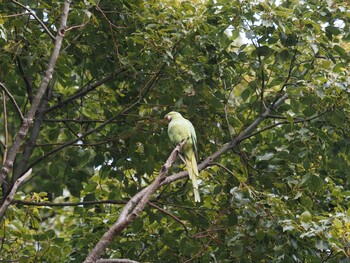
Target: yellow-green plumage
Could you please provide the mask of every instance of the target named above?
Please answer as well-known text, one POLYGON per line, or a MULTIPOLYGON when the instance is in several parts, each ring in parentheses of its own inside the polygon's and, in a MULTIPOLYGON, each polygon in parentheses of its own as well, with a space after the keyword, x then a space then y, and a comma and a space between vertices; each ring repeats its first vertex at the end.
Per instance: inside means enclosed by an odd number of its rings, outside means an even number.
POLYGON ((183 117, 180 113, 174 111, 169 113, 164 117, 170 121, 168 127, 168 134, 170 139, 173 144, 178 144, 186 139, 185 145, 182 149, 182 153, 184 157, 189 176, 192 182, 194 192, 195 200, 196 202, 200 202, 200 197, 199 193, 198 188, 197 178, 199 174, 197 164, 196 158, 197 154, 197 140, 195 130, 191 122, 183 117))

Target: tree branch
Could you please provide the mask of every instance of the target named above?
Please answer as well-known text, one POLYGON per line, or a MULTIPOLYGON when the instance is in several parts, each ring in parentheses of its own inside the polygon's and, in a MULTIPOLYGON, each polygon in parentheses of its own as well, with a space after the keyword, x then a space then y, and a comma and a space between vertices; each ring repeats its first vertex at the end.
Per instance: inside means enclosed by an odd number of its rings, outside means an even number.
POLYGON ((41 102, 43 96, 47 89, 49 82, 51 81, 55 65, 58 58, 65 32, 70 4, 71 0, 66 0, 63 8, 60 25, 55 41, 54 47, 47 68, 45 75, 41 82, 36 95, 26 117, 25 117, 19 130, 10 149, 9 150, 7 158, 0 172, 0 185, 2 185, 5 179, 8 175, 13 166, 14 161, 19 150, 20 146, 28 132, 30 126, 33 122, 33 119, 41 102))
POLYGON ((12 188, 10 193, 9 194, 6 198, 1 207, 0 208, 0 217, 1 219, 3 215, 7 208, 11 203, 13 199, 17 189, 21 184, 24 181, 31 175, 32 171, 32 169, 29 169, 21 178, 17 179, 12 188))
POLYGON ((0 82, 0 86, 2 89, 10 99, 15 108, 16 111, 19 116, 19 117, 22 123, 24 121, 24 117, 15 99, 3 83, 0 82))
POLYGON ((57 104, 46 109, 45 112, 46 113, 50 112, 63 106, 81 97, 94 90, 103 84, 114 78, 125 71, 125 69, 121 68, 116 72, 107 76, 100 80, 94 83, 83 88, 78 92, 65 100, 62 101, 57 104))
POLYGON ((30 14, 32 16, 36 19, 43 28, 44 30, 49 36, 53 41, 55 41, 55 37, 46 26, 43 22, 43 21, 40 20, 35 13, 35 12, 28 7, 20 3, 15 0, 12 0, 12 2, 18 5, 27 10, 30 14))
POLYGON ((84 263, 91 263, 96 262, 99 257, 116 235, 120 234, 124 229, 138 217, 140 216, 150 197, 158 188, 165 179, 169 169, 175 160, 178 154, 187 140, 185 140, 174 149, 161 169, 158 177, 154 180, 152 184, 145 188, 137 194, 126 204, 122 210, 116 223, 110 227, 110 229, 104 234, 100 240, 92 250, 85 260, 84 263))

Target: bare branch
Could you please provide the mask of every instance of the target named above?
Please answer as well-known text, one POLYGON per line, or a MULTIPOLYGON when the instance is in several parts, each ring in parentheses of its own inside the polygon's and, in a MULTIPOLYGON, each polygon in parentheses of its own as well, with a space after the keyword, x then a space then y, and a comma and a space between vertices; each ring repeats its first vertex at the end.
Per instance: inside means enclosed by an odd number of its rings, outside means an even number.
POLYGON ((22 182, 26 180, 31 174, 32 173, 32 169, 29 169, 21 178, 17 179, 11 190, 11 191, 8 196, 7 196, 5 200, 0 208, 0 218, 2 217, 7 208, 11 203, 11 202, 13 199, 18 187, 20 186, 22 182))
POLYGON ((20 119, 22 123, 24 121, 24 117, 15 99, 3 83, 0 82, 0 86, 3 91, 4 91, 11 101, 14 106, 16 111, 20 118, 20 119))
POLYGON ((45 75, 41 82, 36 95, 26 117, 25 117, 19 130, 10 149, 9 150, 7 158, 0 172, 0 185, 2 185, 5 179, 8 175, 10 171, 13 167, 14 161, 16 157, 20 147, 24 139, 28 132, 30 126, 33 122, 33 119, 41 102, 42 98, 46 91, 49 83, 51 81, 55 65, 58 58, 65 32, 70 4, 71 0, 66 0, 64 4, 61 19, 60 25, 55 42, 51 57, 47 67, 45 75))
POLYGON ((43 28, 44 30, 54 42, 55 38, 55 37, 46 26, 43 22, 43 21, 40 20, 35 13, 35 12, 28 7, 20 3, 15 0, 12 0, 12 2, 18 5, 27 10, 30 14, 32 16, 36 19, 43 28))
POLYGON ((139 217, 147 203, 150 197, 158 188, 161 182, 165 180, 167 173, 186 141, 186 139, 174 149, 161 169, 158 177, 154 180, 152 184, 145 188, 137 194, 126 204, 122 210, 116 223, 110 227, 110 229, 104 234, 100 240, 92 250, 85 260, 84 263, 91 263, 96 262, 99 257, 116 235, 120 234, 124 229, 138 217, 139 217))

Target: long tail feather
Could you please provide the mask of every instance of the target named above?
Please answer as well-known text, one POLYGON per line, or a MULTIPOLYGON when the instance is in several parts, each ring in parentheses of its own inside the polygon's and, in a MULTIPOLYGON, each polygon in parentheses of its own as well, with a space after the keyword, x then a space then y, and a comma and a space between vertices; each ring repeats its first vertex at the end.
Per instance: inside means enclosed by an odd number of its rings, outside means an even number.
POLYGON ((196 158, 193 152, 189 157, 187 156, 185 156, 186 166, 189 174, 189 178, 191 179, 193 187, 194 192, 195 202, 200 202, 200 197, 198 189, 198 184, 197 179, 199 175, 196 159, 196 158))

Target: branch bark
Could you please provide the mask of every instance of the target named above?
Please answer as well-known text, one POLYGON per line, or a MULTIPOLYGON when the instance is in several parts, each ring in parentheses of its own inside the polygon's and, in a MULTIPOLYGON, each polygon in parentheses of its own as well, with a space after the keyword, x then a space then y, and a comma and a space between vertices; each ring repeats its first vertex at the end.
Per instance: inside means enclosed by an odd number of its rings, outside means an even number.
POLYGON ((8 155, 6 160, 0 171, 0 185, 2 185, 5 179, 8 175, 11 170, 12 170, 14 161, 21 145, 28 132, 29 128, 33 122, 33 119, 41 102, 42 98, 44 94, 47 89, 49 82, 51 81, 55 65, 58 58, 64 36, 67 23, 69 9, 71 1, 67 0, 64 4, 61 19, 60 25, 55 41, 54 47, 47 68, 45 75, 40 84, 38 91, 28 112, 22 123, 11 147, 8 152, 8 155))
POLYGON ((167 174, 169 169, 175 160, 178 154, 182 148, 186 140, 185 140, 175 148, 170 155, 165 163, 162 167, 157 178, 153 182, 153 183, 141 191, 132 198, 130 200, 123 208, 116 223, 104 234, 100 240, 92 250, 83 263, 92 263, 97 261, 102 253, 113 239, 117 235, 121 233, 124 229, 138 217, 140 216, 144 208, 148 202, 151 195, 158 189, 161 182, 165 180, 167 174))

